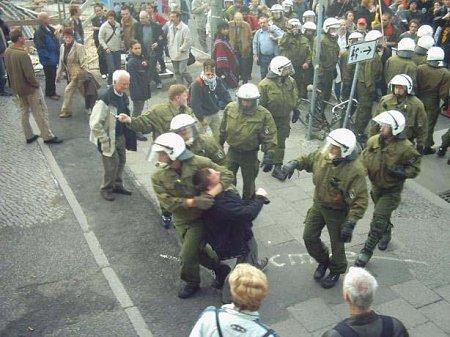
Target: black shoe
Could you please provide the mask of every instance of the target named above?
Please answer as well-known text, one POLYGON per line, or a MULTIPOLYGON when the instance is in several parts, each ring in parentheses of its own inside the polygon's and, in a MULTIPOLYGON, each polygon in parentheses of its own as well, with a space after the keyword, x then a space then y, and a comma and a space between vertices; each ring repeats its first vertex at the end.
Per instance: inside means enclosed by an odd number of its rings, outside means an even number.
POLYGON ((59 144, 63 142, 63 140, 55 136, 55 137, 52 138, 47 140, 44 140, 44 143, 49 144, 59 144))
POLYGON ((216 271, 215 269, 215 278, 211 286, 214 288, 218 289, 222 289, 226 278, 230 272, 232 270, 231 269, 228 265, 224 264, 220 264, 220 265, 216 271))
POLYGON ((390 241, 391 240, 387 238, 383 238, 379 241, 378 245, 378 249, 382 251, 386 250, 390 241))
POLYGON ((182 286, 178 293, 178 297, 184 299, 190 297, 196 293, 200 288, 199 286, 195 286, 189 285, 185 284, 187 285, 182 286))
POLYGON ((114 201, 115 199, 115 197, 110 190, 101 190, 100 192, 103 198, 108 201, 114 201))
POLYGON ((447 148, 442 147, 444 146, 440 146, 438 149, 437 154, 440 158, 441 157, 445 156, 447 149, 447 148))
POLYGON ((162 217, 163 226, 165 229, 169 229, 171 227, 172 223, 172 216, 170 215, 167 216, 163 214, 162 217))
POLYGON ((113 188, 112 192, 118 194, 128 195, 132 195, 132 192, 126 189, 122 186, 118 187, 113 188))
POLYGON ((276 164, 272 172, 272 177, 273 177, 279 180, 283 180, 285 179, 285 175, 282 170, 281 168, 281 164, 276 164))
POLYGON ((325 274, 327 269, 328 269, 329 263, 323 264, 324 263, 320 263, 317 267, 315 271, 313 276, 314 280, 318 281, 322 279, 323 278, 325 274))
POLYGON ((38 135, 33 135, 33 136, 25 141, 27 142, 25 143, 30 144, 37 140, 39 137, 38 135))
POLYGON ((140 141, 147 141, 148 139, 148 138, 144 136, 141 132, 137 132, 136 135, 136 139, 140 141))
POLYGON ((430 147, 425 147, 422 151, 422 155, 428 155, 436 153, 436 150, 430 147))
POLYGON ((330 274, 320 282, 321 286, 325 289, 333 288, 338 281, 340 277, 340 275, 338 274, 330 274))
POLYGON ((259 259, 259 260, 255 266, 257 268, 262 271, 264 271, 268 265, 268 261, 269 261, 267 257, 263 257, 265 258, 259 259))

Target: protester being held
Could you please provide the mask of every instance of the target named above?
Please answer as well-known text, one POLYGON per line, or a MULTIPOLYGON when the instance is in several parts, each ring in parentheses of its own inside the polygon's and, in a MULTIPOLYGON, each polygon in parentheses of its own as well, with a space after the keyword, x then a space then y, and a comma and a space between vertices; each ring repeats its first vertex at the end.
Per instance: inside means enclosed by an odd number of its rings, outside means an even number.
POLYGON ((218 309, 212 306, 205 309, 196 323, 189 336, 192 337, 218 337, 222 336, 233 337, 257 336, 274 337, 278 336, 275 331, 269 328, 261 322, 258 311, 262 301, 266 297, 268 290, 268 284, 267 279, 263 272, 248 264, 243 263, 237 265, 231 273, 229 278, 232 300, 232 304, 227 304, 218 309))
POLYGON ((325 332, 321 337, 348 337, 353 336, 376 337, 382 336, 399 337, 408 337, 409 335, 404 325, 397 319, 393 317, 377 314, 371 307, 374 300, 378 284, 375 278, 366 269, 355 267, 350 267, 348 273, 345 275, 343 283, 343 296, 344 300, 348 305, 351 316, 338 323, 334 328, 325 332))

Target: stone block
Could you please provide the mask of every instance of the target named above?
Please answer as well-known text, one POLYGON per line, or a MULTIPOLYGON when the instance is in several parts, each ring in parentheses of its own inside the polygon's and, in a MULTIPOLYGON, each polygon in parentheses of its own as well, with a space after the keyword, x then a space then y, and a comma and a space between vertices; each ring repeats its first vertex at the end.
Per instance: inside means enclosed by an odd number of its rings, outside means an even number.
POLYGON ((418 308, 437 301, 441 298, 434 292, 417 280, 412 280, 407 282, 406 282, 392 286, 392 289, 397 293, 404 299, 416 308, 418 308))
POLYGON ((434 303, 426 306, 419 309, 421 313, 425 315, 429 319, 448 334, 450 334, 450 304, 445 301, 439 301, 441 302, 434 303))
POLYGON ((424 323, 428 321, 427 317, 426 317, 419 311, 403 299, 397 299, 392 301, 381 304, 376 307, 377 312, 381 314, 386 315, 393 316, 399 320, 409 329, 424 323))
POLYGON ((310 332, 318 330, 337 323, 340 319, 329 307, 322 298, 315 298, 302 302, 288 308, 288 310, 295 320, 299 322, 310 332))

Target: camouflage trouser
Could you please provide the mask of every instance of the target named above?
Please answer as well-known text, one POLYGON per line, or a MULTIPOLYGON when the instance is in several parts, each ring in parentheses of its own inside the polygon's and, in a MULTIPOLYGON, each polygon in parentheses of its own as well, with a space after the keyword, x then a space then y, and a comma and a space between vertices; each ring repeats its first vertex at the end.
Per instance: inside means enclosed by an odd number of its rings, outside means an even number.
POLYGON ((440 113, 440 102, 439 98, 427 97, 419 97, 423 103, 427 114, 427 137, 426 141, 424 145, 426 147, 432 147, 434 144, 433 135, 435 126, 440 113))
POLYGON ((203 241, 204 223, 200 219, 188 222, 177 219, 174 215, 174 226, 182 244, 180 253, 181 261, 181 279, 189 285, 196 286, 200 286, 200 265, 201 265, 211 270, 216 270, 220 263, 218 258, 214 251, 210 247, 205 245, 203 241))
POLYGON ((300 98, 307 98, 307 85, 309 84, 307 70, 306 71, 299 67, 298 66, 295 70, 294 76, 293 76, 296 82, 296 85, 298 90, 298 94, 300 98))
POLYGON ((358 99, 358 106, 355 115, 355 130, 354 130, 356 134, 361 134, 365 133, 365 130, 372 117, 372 107, 373 103, 372 96, 372 92, 368 90, 364 83, 357 81, 356 91, 358 99))
POLYGON ((391 216, 393 211, 399 206, 401 199, 401 193, 403 186, 393 188, 388 190, 384 189, 380 189, 372 186, 371 197, 375 205, 372 221, 371 221, 369 234, 364 246, 363 251, 371 257, 376 246, 381 239, 388 241, 391 239, 391 230, 393 226, 391 222, 391 216))
POLYGON ((340 234, 342 225, 346 219, 347 213, 345 210, 335 210, 327 208, 315 202, 312 207, 308 210, 304 224, 305 224, 303 235, 303 239, 309 255, 315 259, 319 263, 330 263, 330 272, 334 274, 344 274, 347 268, 347 259, 346 259, 344 242, 340 241, 340 234), (329 248, 321 241, 321 232, 326 225, 330 238, 332 255, 330 260, 329 253, 329 248))
POLYGON ((236 176, 237 172, 241 167, 241 171, 243 180, 243 191, 242 195, 243 199, 250 199, 254 196, 255 190, 255 181, 258 174, 259 168, 260 163, 257 157, 258 151, 240 151, 233 148, 229 148, 227 155, 227 167, 234 175, 235 179, 234 183, 236 186, 236 176))
POLYGON ((280 118, 274 118, 275 123, 277 128, 277 147, 274 152, 274 156, 273 160, 274 164, 283 164, 283 161, 285 153, 285 140, 289 137, 290 131, 290 116, 280 118))

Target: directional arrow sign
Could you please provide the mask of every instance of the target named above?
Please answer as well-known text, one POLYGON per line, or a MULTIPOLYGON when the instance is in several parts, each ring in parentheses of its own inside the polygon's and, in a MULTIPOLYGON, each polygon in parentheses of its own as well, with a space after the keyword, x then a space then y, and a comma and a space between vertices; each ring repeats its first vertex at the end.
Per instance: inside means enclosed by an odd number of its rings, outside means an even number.
POLYGON ((363 42, 356 44, 352 45, 349 47, 349 51, 348 64, 351 64, 371 59, 373 59, 375 55, 376 47, 376 41, 369 41, 367 42, 363 42))

